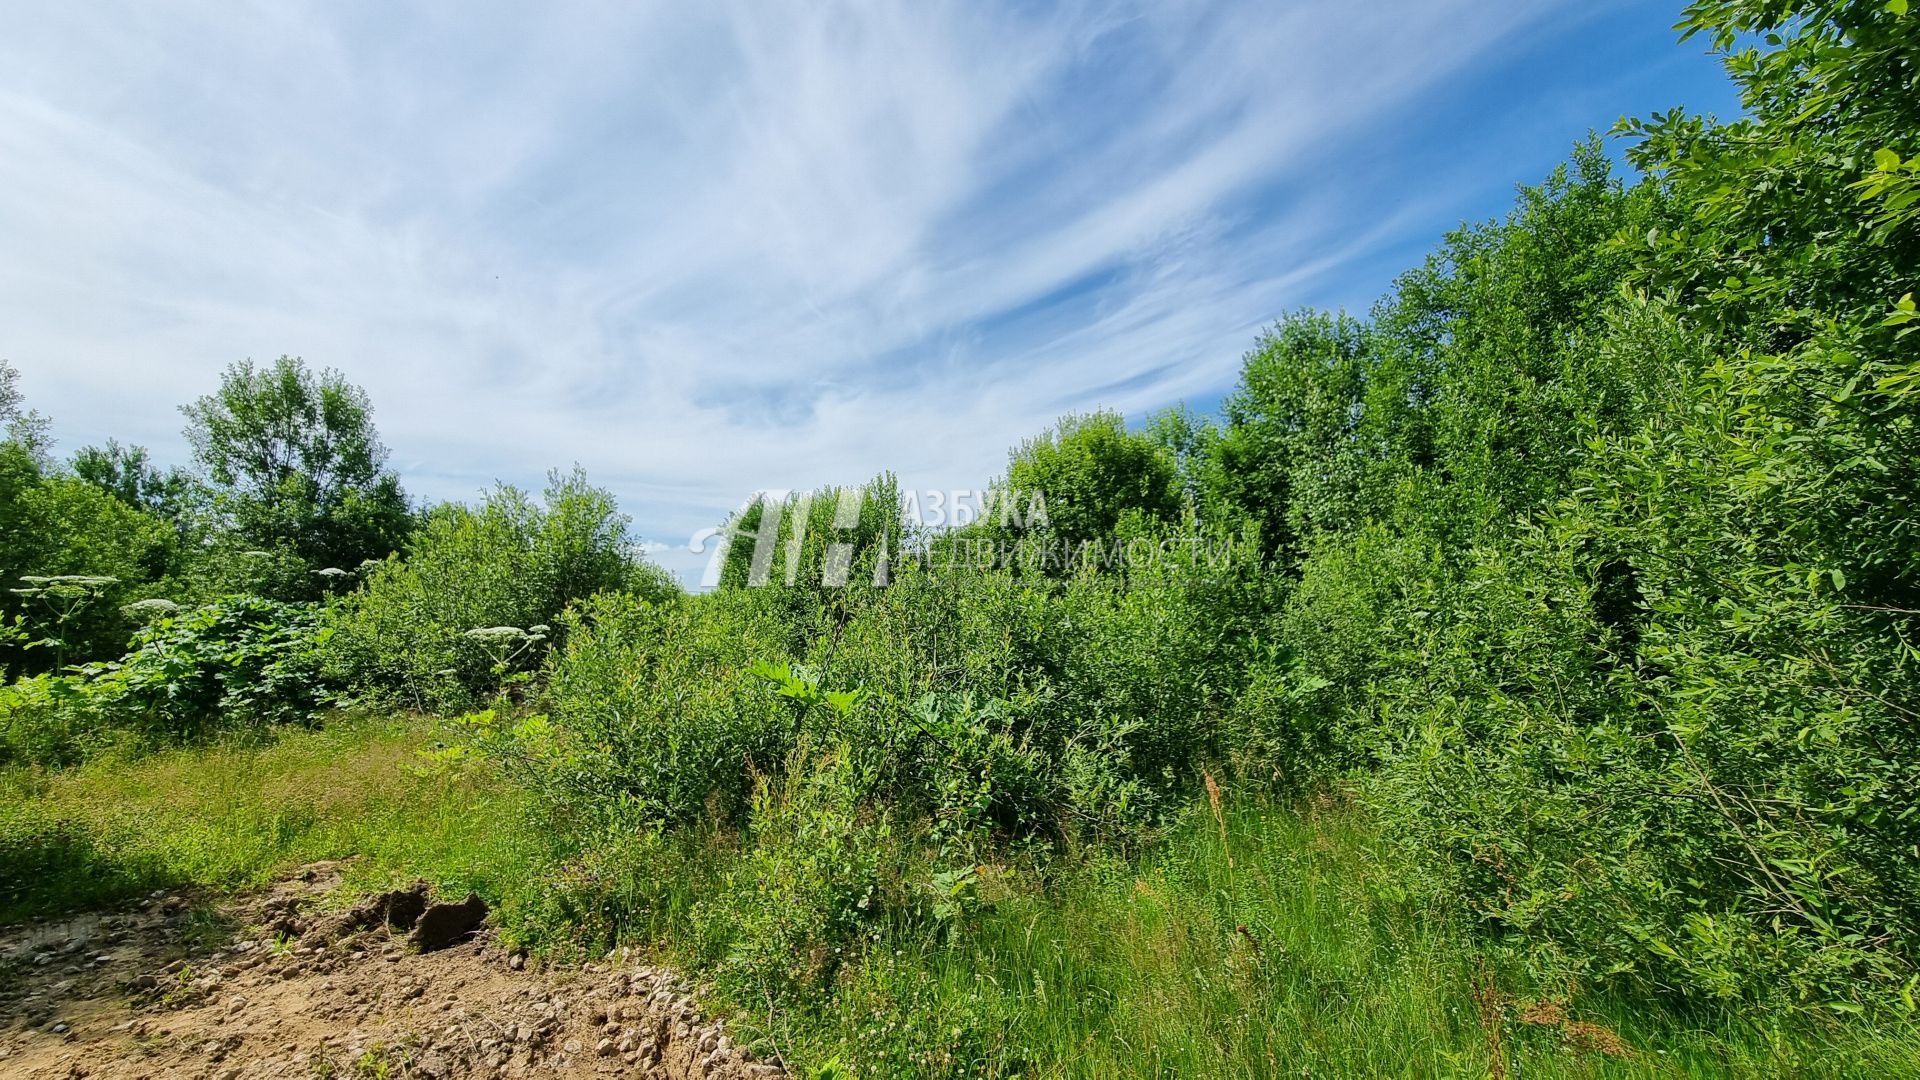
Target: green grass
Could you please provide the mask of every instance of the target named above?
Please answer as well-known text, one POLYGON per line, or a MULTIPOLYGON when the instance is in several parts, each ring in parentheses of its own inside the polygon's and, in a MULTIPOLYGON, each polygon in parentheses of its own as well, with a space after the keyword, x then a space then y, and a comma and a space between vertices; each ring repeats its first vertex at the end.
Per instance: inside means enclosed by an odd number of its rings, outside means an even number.
POLYGON ((475 769, 436 768, 418 753, 438 738, 433 722, 418 720, 360 720, 322 730, 288 732, 273 742, 176 749, 134 759, 98 758, 76 768, 52 772, 18 769, 0 772, 0 923, 108 903, 160 887, 195 886, 221 890, 264 885, 276 873, 309 861, 359 855, 350 876, 359 885, 416 875, 497 898, 534 877, 551 852, 543 837, 527 827, 519 794, 475 769))
POLYGON ((1090 854, 1049 881, 1003 879, 973 931, 950 939, 893 933, 846 977, 832 1007, 785 1016, 742 1005, 742 1021, 806 1061, 837 1060, 858 1075, 1026 1075, 1044 1077, 1473 1077, 1920 1076, 1920 1034, 1840 1025, 1769 1028, 1766 1017, 1688 1016, 1588 993, 1540 993, 1511 972, 1491 971, 1457 920, 1424 905, 1405 865, 1361 822, 1342 810, 1308 814, 1254 805, 1226 815, 1228 863, 1217 821, 1202 804, 1165 844, 1137 861, 1090 854), (1520 1017, 1529 1003, 1554 998, 1577 1028, 1524 1023, 1520 1017), (1474 989, 1487 972, 1502 997, 1484 1014, 1474 989), (1575 1044, 1615 1035, 1628 1053, 1619 1057, 1575 1044), (1498 1040, 1503 1073, 1493 1067, 1489 1029, 1498 1040))
MULTIPOLYGON (((1162 841, 1133 859, 1089 849, 1039 864, 982 867, 977 910, 959 925, 904 918, 880 927, 825 992, 796 1000, 758 998, 722 981, 719 1003, 734 1008, 736 1031, 810 1068, 832 1061, 856 1076, 1208 1077, 1876 1077, 1920 1074, 1920 1037, 1913 1030, 1735 1015, 1689 1015, 1587 992, 1543 991, 1484 955, 1459 919, 1427 901, 1410 864, 1354 813, 1333 806, 1299 811, 1231 797, 1221 820, 1202 802, 1162 841), (1629 1057, 1576 1046, 1565 1027, 1522 1023, 1527 1003, 1552 999, 1575 1021, 1618 1037, 1629 1057), (1489 1011, 1474 990, 1490 974, 1502 995, 1489 1011)), ((0 773, 0 922, 107 903, 157 887, 251 888, 302 862, 355 855, 354 888, 419 876, 490 898, 518 936, 553 947, 635 942, 708 976, 691 914, 743 855, 738 836, 621 834, 580 852, 561 844, 518 791, 480 767, 434 767, 418 751, 448 736, 430 720, 363 721, 258 744, 177 750, 132 760, 98 759, 62 773, 0 773)), ((900 874, 922 874, 930 864, 902 840, 900 874)))

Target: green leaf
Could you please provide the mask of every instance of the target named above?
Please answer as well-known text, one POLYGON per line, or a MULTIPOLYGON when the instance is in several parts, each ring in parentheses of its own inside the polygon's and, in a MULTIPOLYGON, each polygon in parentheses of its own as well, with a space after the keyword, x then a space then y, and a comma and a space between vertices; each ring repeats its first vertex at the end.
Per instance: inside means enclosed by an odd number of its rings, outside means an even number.
POLYGON ((1904 15, 1908 13, 1909 8, 1909 4, 1908 0, 1888 0, 1886 6, 1886 10, 1895 15, 1904 15))
POLYGON ((1877 169, 1882 172, 1894 172, 1900 168, 1902 161, 1901 156, 1893 150, 1888 148, 1881 148, 1874 151, 1874 160, 1877 169))

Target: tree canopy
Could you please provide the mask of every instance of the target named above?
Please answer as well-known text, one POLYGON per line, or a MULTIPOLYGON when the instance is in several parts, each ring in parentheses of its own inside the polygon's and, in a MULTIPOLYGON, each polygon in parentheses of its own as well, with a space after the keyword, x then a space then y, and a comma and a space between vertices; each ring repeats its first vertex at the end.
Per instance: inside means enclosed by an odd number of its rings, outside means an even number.
POLYGON ((237 543, 259 549, 290 552, 311 570, 357 567, 363 560, 383 558, 402 545, 412 520, 397 476, 385 468, 388 452, 379 439, 366 393, 332 368, 313 372, 298 358, 284 357, 264 367, 245 360, 228 367, 216 392, 182 408, 188 420, 186 435, 212 489, 214 511, 228 522, 237 543))

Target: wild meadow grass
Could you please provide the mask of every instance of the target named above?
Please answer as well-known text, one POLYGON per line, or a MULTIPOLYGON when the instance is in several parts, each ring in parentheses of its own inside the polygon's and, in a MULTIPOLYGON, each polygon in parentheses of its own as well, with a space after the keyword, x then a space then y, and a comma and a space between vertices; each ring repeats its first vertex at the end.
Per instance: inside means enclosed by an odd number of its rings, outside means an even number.
POLYGON ((0 773, 0 923, 115 901, 161 887, 243 888, 265 884, 278 872, 314 860, 356 856, 349 877, 362 883, 419 874, 453 889, 472 888, 494 896, 531 877, 549 853, 539 835, 525 828, 518 794, 478 772, 437 769, 419 753, 438 738, 429 720, 362 719, 322 729, 293 731, 271 741, 244 741, 169 750, 132 760, 106 755, 65 771, 15 769, 0 773))
MULTIPOLYGON (((1342 809, 1296 810, 1254 803, 1214 816, 1203 801, 1165 843, 1132 861, 1091 852, 1049 880, 1008 878, 986 889, 992 903, 969 934, 937 939, 895 936, 862 958, 829 1010, 765 1023, 775 1042, 806 1061, 836 1061, 857 1075, 1095 1077, 1879 1077, 1920 1075, 1920 1035, 1732 1013, 1706 1017, 1559 987, 1539 987, 1489 960, 1462 924, 1407 886, 1413 867, 1353 813, 1342 809)), ((759 1021, 748 1007, 741 1018, 750 1030, 759 1021)))

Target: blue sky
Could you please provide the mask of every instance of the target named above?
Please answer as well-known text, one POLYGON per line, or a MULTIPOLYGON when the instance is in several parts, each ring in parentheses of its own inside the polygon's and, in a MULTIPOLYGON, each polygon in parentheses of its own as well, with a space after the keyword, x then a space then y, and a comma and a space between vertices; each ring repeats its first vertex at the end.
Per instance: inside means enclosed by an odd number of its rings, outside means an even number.
POLYGON ((1450 226, 1503 213, 1516 183, 1539 180, 1587 131, 1673 104, 1729 115, 1735 98, 1700 43, 1675 43, 1676 3, 993 4, 984 2, 627 4, 600 0, 547 6, 338 4, 91 4, 15 6, 0 16, 0 346, 66 452, 112 435, 184 461, 177 405, 211 389, 225 363, 290 353, 343 371, 370 391, 393 462, 416 497, 468 499, 497 479, 537 487, 546 468, 578 463, 615 493, 669 566, 691 576, 703 561, 683 547, 754 490, 858 481, 889 467, 911 488, 977 488, 1003 467, 1007 448, 1068 410, 1113 407, 1135 418, 1174 402, 1217 403, 1260 327, 1302 305, 1364 309, 1450 226))

